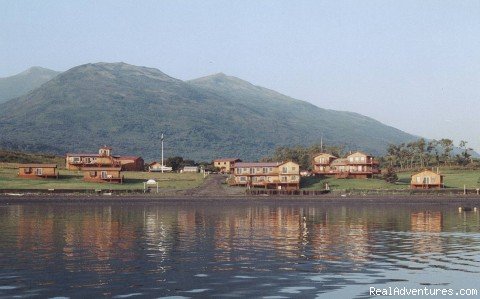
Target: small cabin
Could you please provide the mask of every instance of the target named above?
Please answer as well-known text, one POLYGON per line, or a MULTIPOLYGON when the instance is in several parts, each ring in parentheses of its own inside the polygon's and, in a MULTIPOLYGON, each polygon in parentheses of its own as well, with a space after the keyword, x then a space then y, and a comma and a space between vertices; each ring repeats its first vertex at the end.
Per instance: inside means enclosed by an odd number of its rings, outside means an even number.
POLYGON ((19 164, 18 167, 19 171, 18 172, 18 176, 24 178, 58 178, 59 174, 58 171, 57 164, 19 164))
POLYGON ((170 167, 163 165, 163 167, 161 163, 155 161, 149 164, 149 171, 152 172, 162 172, 163 169, 163 172, 172 172, 172 167, 170 167))
POLYGON ((88 167, 82 168, 84 175, 84 181, 91 182, 98 182, 119 183, 123 183, 123 176, 121 173, 121 167, 88 167))
POLYGON ((198 173, 199 171, 199 167, 197 166, 185 166, 182 171, 184 173, 198 173))
POLYGON ((414 174, 411 177, 411 189, 432 189, 436 188, 437 189, 444 188, 444 175, 428 170, 424 170, 424 171, 414 174))

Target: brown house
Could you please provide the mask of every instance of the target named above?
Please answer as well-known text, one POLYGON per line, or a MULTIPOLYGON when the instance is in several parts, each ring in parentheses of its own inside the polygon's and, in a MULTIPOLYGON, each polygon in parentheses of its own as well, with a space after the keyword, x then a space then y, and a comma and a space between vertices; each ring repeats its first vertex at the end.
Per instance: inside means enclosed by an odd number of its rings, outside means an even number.
POLYGON ((120 164, 123 171, 144 171, 145 165, 143 158, 136 156, 122 156, 118 157, 115 157, 116 161, 118 161, 120 164))
POLYGON ((123 176, 121 173, 121 167, 86 167, 82 169, 84 176, 84 181, 91 182, 100 182, 119 183, 123 183, 123 176))
POLYGON ((345 158, 340 158, 327 154, 323 153, 316 156, 313 161, 313 173, 317 175, 335 176, 337 178, 372 178, 374 174, 380 174, 379 163, 370 155, 360 152, 356 152, 349 155, 345 158))
POLYGON ((67 153, 66 158, 66 168, 69 170, 80 170, 85 167, 120 167, 126 171, 144 171, 144 161, 141 157, 131 156, 113 156, 111 147, 104 146, 99 149, 98 154, 90 153, 67 153))
POLYGON ((24 178, 58 178, 59 174, 58 172, 57 165, 55 164, 19 164, 18 166, 19 170, 18 172, 18 176, 24 178))
POLYGON ((221 158, 223 159, 218 159, 214 160, 214 167, 218 169, 222 173, 230 173, 232 172, 235 165, 235 163, 241 162, 242 161, 238 158, 221 158))
POLYGON ((235 164, 233 178, 230 179, 229 184, 231 185, 251 187, 258 187, 268 189, 278 189, 295 190, 300 188, 300 174, 299 165, 293 162, 287 162, 283 163, 275 162, 247 163, 239 162, 235 164))
POLYGON ((424 170, 424 171, 414 174, 411 177, 411 189, 430 189, 434 188, 439 189, 444 187, 444 175, 439 174, 429 170, 424 170))

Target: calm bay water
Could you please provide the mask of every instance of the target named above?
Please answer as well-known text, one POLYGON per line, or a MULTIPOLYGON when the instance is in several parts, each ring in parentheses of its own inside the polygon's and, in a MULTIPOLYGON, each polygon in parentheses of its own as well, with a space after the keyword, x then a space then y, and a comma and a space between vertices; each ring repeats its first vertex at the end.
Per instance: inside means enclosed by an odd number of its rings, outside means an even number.
POLYGON ((138 298, 142 297, 207 298, 213 297, 262 298, 369 297, 369 288, 405 287, 410 288, 477 288, 480 270, 480 216, 477 211, 463 212, 454 206, 360 205, 326 205, 311 203, 253 203, 233 204, 226 201, 205 203, 107 204, 46 204, 0 205, 0 298, 23 297, 95 297, 138 298))

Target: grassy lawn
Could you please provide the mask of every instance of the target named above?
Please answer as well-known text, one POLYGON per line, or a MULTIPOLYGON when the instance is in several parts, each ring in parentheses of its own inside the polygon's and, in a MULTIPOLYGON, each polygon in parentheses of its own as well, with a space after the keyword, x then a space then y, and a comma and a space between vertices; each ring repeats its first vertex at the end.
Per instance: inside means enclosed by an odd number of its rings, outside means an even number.
MULTIPOLYGON (((310 190, 323 189, 325 182, 328 182, 330 189, 334 190, 357 189, 387 189, 391 190, 404 189, 408 189, 410 185, 410 177, 414 172, 402 172, 397 174, 400 180, 395 184, 390 184, 379 178, 367 179, 346 179, 324 178, 316 178, 314 177, 302 178, 302 189, 310 190)), ((467 188, 480 188, 480 170, 466 170, 444 169, 439 170, 445 177, 444 179, 446 188, 463 188, 465 183, 467 188)))
POLYGON ((4 164, 0 169, 0 189, 104 189, 143 189, 143 182, 149 179, 155 179, 159 184, 159 188, 166 189, 177 189, 182 190, 196 187, 202 184, 204 175, 196 173, 164 173, 132 172, 123 172, 125 180, 123 184, 97 183, 83 182, 83 172, 69 171, 60 169, 60 175, 59 179, 26 179, 17 177, 18 170, 13 168, 8 167, 4 164))

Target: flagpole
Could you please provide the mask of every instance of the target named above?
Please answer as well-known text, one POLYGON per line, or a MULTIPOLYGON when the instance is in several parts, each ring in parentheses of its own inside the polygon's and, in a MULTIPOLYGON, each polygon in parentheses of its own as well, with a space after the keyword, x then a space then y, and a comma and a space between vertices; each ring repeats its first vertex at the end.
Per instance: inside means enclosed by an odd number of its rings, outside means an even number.
POLYGON ((164 137, 162 132, 161 137, 161 166, 162 164, 161 168, 162 167, 161 171, 163 174, 164 170, 164 163, 163 148, 163 143, 164 137))

